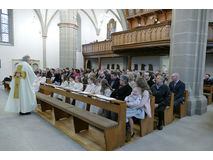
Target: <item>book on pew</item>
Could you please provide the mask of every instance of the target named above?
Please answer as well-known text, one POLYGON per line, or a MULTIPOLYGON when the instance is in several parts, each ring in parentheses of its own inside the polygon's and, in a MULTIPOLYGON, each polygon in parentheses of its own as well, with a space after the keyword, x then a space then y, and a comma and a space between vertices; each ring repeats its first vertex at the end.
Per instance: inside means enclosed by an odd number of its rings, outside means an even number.
POLYGON ((109 100, 109 101, 112 100, 117 100, 114 98, 109 97, 102 95, 97 94, 93 95, 95 96, 102 99, 109 100))

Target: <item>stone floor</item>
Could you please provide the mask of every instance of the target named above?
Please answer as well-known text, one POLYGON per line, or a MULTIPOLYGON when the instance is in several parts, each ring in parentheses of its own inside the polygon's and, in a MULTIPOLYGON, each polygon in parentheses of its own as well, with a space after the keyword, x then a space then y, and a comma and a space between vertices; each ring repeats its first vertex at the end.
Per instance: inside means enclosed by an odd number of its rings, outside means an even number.
MULTIPOLYGON (((25 116, 20 116, 17 114, 4 112, 4 107, 6 103, 8 95, 4 90, 2 85, 0 88, 0 151, 66 151, 82 151, 86 150, 77 143, 55 128, 47 122, 41 118, 35 113, 25 116)), ((147 150, 152 151, 171 151, 169 150, 177 151, 181 150, 185 151, 202 150, 207 150, 205 151, 213 150, 213 104, 208 106, 208 112, 202 115, 203 116, 196 115, 178 120, 167 126, 161 131, 156 131, 140 139, 122 147, 116 150, 121 151, 143 151, 147 150)))

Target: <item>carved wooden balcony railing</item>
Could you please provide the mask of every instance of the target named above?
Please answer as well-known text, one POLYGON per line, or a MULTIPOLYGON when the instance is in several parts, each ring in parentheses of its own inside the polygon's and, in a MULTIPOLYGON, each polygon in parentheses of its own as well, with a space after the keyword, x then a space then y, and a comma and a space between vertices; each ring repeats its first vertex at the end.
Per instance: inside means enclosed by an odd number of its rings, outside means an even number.
POLYGON ((208 42, 213 42, 213 22, 210 22, 208 28, 208 42))
POLYGON ((89 58, 94 57, 100 56, 103 57, 118 56, 115 54, 113 54, 112 49, 112 41, 110 40, 106 41, 104 41, 91 43, 82 45, 82 52, 85 58, 86 57, 88 58, 91 57, 89 58))
POLYGON ((136 28, 134 29, 121 32, 117 32, 112 34, 112 46, 113 50, 125 49, 132 48, 140 48, 144 47, 153 46, 169 45, 170 39, 170 33, 171 23, 170 21, 166 21, 168 22, 158 24, 145 26, 136 28))
MULTIPOLYGON (((171 23, 172 22, 168 21, 163 23, 145 26, 140 27, 125 31, 113 33, 112 36, 112 40, 92 43, 82 45, 84 57, 88 58, 101 57, 110 57, 119 56, 119 54, 114 54, 117 52, 115 51, 123 50, 140 48, 151 47, 163 47, 169 48, 170 44, 170 35, 171 23)), ((208 32, 208 43, 207 47, 213 47, 213 23, 209 23, 208 32)))

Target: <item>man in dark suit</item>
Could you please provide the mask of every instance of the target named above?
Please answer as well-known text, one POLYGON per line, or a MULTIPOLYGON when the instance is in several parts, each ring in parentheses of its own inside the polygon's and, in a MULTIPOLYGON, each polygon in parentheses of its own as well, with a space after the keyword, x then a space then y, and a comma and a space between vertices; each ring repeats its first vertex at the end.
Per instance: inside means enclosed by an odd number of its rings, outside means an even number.
POLYGON ((205 77, 204 81, 204 85, 213 85, 213 81, 209 78, 211 77, 210 74, 206 74, 205 77))
POLYGON ((120 80, 119 80, 117 72, 112 72, 111 75, 111 80, 109 84, 110 84, 111 88, 117 90, 119 88, 120 84, 120 80))
POLYGON ((157 128, 159 129, 157 130, 162 130, 163 128, 163 126, 164 112, 166 108, 168 104, 169 106, 170 96, 171 98, 169 87, 163 83, 164 81, 164 77, 162 75, 158 75, 156 78, 156 84, 154 84, 151 88, 151 90, 154 97, 155 95, 155 109, 157 109, 158 117, 159 119, 157 128))
POLYGON ((178 73, 173 73, 171 77, 172 81, 170 82, 169 87, 171 92, 174 92, 174 107, 178 106, 179 104, 183 103, 184 99, 183 96, 185 89, 185 85, 181 80, 180 82, 180 77, 178 73))
POLYGON ((151 79, 151 77, 149 73, 150 72, 145 72, 144 74, 144 78, 145 78, 150 88, 151 88, 153 84, 154 84, 156 83, 152 80, 154 79, 151 79))

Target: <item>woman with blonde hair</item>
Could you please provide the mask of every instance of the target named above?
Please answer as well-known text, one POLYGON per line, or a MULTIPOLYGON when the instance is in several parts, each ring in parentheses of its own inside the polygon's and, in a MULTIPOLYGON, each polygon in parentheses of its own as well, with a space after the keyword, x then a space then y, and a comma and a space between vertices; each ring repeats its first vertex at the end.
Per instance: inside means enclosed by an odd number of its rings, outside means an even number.
POLYGON ((135 78, 134 79, 134 74, 131 72, 129 72, 128 75, 129 78, 129 82, 128 82, 131 88, 134 89, 136 86, 136 84, 134 80, 135 78))
POLYGON ((132 117, 135 117, 139 119, 144 119, 145 115, 145 111, 150 118, 151 116, 150 98, 150 97, 152 94, 150 89, 145 79, 143 78, 137 78, 136 81, 136 87, 141 89, 141 98, 140 102, 135 101, 135 103, 128 103, 128 100, 127 103, 126 118, 126 122, 129 122, 130 128, 130 134, 132 138, 135 134, 133 130, 133 125, 134 125, 132 117))

